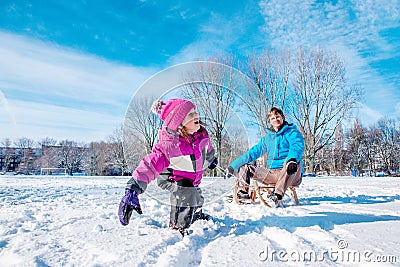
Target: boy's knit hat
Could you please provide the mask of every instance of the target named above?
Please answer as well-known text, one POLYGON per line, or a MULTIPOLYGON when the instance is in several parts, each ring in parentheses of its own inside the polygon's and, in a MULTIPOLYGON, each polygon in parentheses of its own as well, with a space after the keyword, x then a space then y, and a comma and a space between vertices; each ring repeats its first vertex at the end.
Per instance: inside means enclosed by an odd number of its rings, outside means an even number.
POLYGON ((172 130, 177 131, 178 128, 182 123, 184 119, 191 109, 195 109, 196 107, 191 101, 177 98, 173 98, 165 102, 161 100, 156 100, 152 105, 151 109, 153 113, 160 115, 160 119, 164 122, 164 125, 168 128, 172 130))

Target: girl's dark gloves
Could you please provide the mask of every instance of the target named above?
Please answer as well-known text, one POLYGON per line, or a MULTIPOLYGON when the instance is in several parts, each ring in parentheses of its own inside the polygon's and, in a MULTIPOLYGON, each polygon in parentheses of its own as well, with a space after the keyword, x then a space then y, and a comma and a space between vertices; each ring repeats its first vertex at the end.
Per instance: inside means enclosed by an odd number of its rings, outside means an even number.
POLYGON ((138 195, 135 191, 129 189, 125 189, 125 194, 122 199, 119 206, 118 213, 119 219, 122 225, 125 226, 129 224, 129 221, 131 217, 133 211, 134 209, 137 213, 142 214, 142 210, 141 209, 139 200, 138 195))

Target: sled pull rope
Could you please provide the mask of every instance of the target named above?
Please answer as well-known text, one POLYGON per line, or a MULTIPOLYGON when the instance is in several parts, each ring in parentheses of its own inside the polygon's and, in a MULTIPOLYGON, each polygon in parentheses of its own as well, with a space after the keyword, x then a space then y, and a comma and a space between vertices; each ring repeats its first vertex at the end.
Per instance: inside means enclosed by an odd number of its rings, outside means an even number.
MULTIPOLYGON (((227 177, 226 173, 226 169, 224 169, 218 165, 216 167, 218 171, 220 171, 222 174, 224 179, 234 179, 238 180, 240 179, 236 176, 232 174, 230 177, 227 177)), ((241 181, 243 182, 247 185, 246 186, 250 187, 254 187, 253 186, 245 181, 241 181)))
POLYGON ((216 167, 218 171, 222 173, 224 179, 225 179, 229 178, 227 179, 233 178, 238 179, 237 177, 232 174, 232 175, 231 177, 227 177, 226 173, 226 169, 224 169, 218 165, 216 167))

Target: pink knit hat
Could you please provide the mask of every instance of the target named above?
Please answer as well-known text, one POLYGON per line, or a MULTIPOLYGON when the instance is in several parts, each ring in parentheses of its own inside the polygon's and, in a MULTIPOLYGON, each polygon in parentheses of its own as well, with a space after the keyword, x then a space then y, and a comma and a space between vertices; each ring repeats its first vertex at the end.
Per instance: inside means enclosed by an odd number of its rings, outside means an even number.
POLYGON ((177 131, 178 128, 182 123, 184 119, 191 109, 195 109, 196 107, 191 101, 175 98, 173 98, 165 102, 161 100, 156 100, 152 105, 151 109, 153 113, 160 115, 160 118, 168 128, 172 130, 177 131))

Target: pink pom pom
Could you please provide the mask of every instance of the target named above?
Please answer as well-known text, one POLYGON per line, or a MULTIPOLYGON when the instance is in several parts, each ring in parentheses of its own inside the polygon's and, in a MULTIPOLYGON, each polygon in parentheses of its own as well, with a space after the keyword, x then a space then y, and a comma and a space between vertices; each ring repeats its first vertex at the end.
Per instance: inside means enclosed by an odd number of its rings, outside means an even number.
POLYGON ((151 111, 155 114, 156 114, 160 115, 162 110, 163 105, 165 105, 165 103, 161 100, 158 100, 154 101, 151 107, 151 111))

